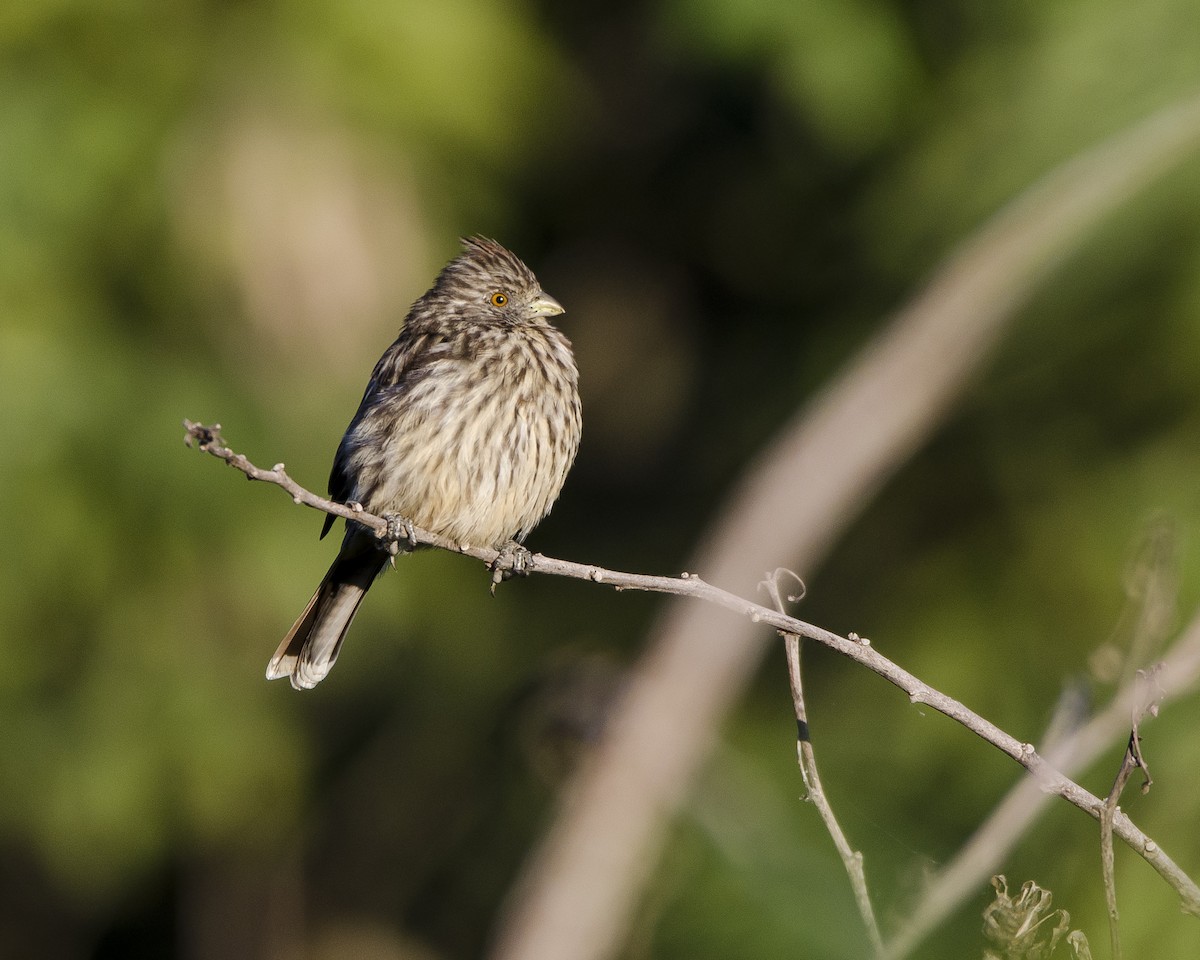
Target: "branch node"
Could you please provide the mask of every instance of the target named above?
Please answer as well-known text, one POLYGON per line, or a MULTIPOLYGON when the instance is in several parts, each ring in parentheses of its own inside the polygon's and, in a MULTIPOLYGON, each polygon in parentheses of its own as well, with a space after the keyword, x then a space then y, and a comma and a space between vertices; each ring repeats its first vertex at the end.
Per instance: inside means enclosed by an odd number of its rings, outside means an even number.
POLYGON ((765 590, 771 598, 776 609, 781 613, 786 614, 785 600, 780 590, 780 578, 789 577, 799 586, 798 593, 786 595, 786 603, 796 603, 802 600, 806 594, 807 588, 802 578, 795 572, 787 568, 780 567, 766 573, 763 580, 758 584, 759 588, 765 590))

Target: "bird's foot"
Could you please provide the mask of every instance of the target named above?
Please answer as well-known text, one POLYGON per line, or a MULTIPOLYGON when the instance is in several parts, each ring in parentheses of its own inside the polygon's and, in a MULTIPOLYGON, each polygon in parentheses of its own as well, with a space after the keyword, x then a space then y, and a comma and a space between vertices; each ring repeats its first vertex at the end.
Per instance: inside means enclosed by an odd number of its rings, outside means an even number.
POLYGON ((490 565, 492 574, 490 592, 494 598, 498 584, 514 576, 527 576, 530 570, 532 555, 528 549, 514 540, 510 540, 500 548, 497 556, 490 565))
POLYGON ((413 523, 409 520, 398 515, 384 514, 383 517, 387 523, 386 528, 379 536, 387 552, 394 558, 400 550, 400 543, 402 539, 408 541, 408 549, 414 549, 417 545, 417 540, 413 523))

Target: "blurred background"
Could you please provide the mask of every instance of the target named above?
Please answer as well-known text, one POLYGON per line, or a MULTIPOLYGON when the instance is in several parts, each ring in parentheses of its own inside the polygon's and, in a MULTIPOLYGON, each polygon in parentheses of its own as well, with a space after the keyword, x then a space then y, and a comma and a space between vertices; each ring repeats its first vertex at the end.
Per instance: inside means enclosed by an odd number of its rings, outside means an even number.
MULTIPOLYGON (((755 453, 886 321, 954 245, 1050 168, 1200 87, 1200 8, 1191 0, 954 3, 943 0, 439 1, 26 0, 0 11, 0 816, 0 956, 46 958, 466 958, 480 955, 511 881, 548 820, 564 778, 599 730, 661 601, 543 577, 504 586, 493 601, 477 562, 434 553, 407 558, 371 592, 333 676, 309 695, 262 680, 264 665, 330 562, 337 545, 316 540, 322 518, 182 447, 182 417, 221 422, 233 448, 323 491, 332 455, 376 358, 464 233, 490 234, 520 254, 562 304, 584 379, 585 443, 559 504, 529 542, 543 552, 639 572, 679 572, 718 504, 755 453)), ((1200 596, 1200 161, 1189 162, 1109 219, 1054 273, 940 431, 883 491, 809 583, 804 619, 885 642, 889 656, 1022 739, 1038 739, 1068 684, 1103 703, 1128 634, 1127 588, 1152 535, 1183 624, 1200 596)), ((841 865, 801 790, 782 652, 765 664, 674 830, 623 955, 629 958, 858 957, 867 949, 841 865)), ((809 651, 810 712, 828 793, 866 864, 884 926, 896 920, 1019 775, 1013 763, 836 655, 809 651)), ((1199 697, 1173 705, 1144 730, 1155 788, 1123 805, 1193 876, 1200 870, 1199 697)), ((1094 823, 1060 802, 1002 866, 1013 885, 1036 878, 1103 952, 1107 936, 1094 823)), ((1194 957, 1200 929, 1146 864, 1119 847, 1117 875, 1127 953, 1136 957, 1194 957)), ((929 958, 980 956, 986 887, 920 953, 929 958)), ((1082 782, 1106 793, 1123 743, 1082 782)))

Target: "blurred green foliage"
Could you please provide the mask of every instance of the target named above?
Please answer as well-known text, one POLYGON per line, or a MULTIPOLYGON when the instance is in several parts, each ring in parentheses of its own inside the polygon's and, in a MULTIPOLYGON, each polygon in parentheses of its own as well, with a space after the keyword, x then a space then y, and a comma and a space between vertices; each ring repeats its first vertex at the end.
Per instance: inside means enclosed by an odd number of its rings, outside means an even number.
MULTIPOLYGON (((490 602, 484 573, 458 557, 410 557, 371 594, 336 673, 311 696, 260 680, 264 663, 333 555, 314 516, 182 449, 180 419, 221 420, 234 447, 317 488, 373 362, 462 233, 492 233, 521 253, 567 309, 586 389, 585 447, 559 507, 533 538, 533 548, 632 570, 676 570, 743 465, 966 234, 1051 167, 1200 86, 1200 9, 1190 0, 1024 2, 676 0, 658 4, 383 0, 259 2, 29 0, 0 11, 0 526, 0 851, 0 957, 269 957, 306 943, 321 957, 370 941, 380 957, 477 956, 513 875, 545 822, 569 759, 585 748, 658 603, 543 579, 507 586, 490 602)), ((1037 739, 1065 682, 1086 677, 1094 649, 1120 636, 1124 571, 1148 522, 1165 516, 1175 532, 1181 623, 1200 598, 1196 531, 1200 528, 1200 164, 1191 162, 1113 218, 1058 270, 944 428, 883 492, 811 582, 806 619, 871 636, 889 655, 1022 738, 1037 739)), ((765 666, 676 830, 627 951, 628 957, 861 957, 866 949, 840 865, 800 793, 781 657, 765 666)), ((964 732, 880 689, 879 680, 812 650, 810 708, 825 781, 868 870, 885 922, 904 915, 925 871, 947 860, 1019 774, 964 732)), ((1015 884, 1036 878, 1096 944, 1105 941, 1096 834, 1089 820, 1060 804, 1002 867, 1015 884)), ((1125 806, 1194 876, 1198 872, 1195 697, 1146 727, 1156 787, 1125 806)), ((1128 956, 1191 957, 1200 934, 1148 866, 1118 850, 1118 884, 1128 956)), ((988 888, 921 955, 978 956, 988 888)), ((1084 780, 1103 793, 1120 753, 1084 780)))

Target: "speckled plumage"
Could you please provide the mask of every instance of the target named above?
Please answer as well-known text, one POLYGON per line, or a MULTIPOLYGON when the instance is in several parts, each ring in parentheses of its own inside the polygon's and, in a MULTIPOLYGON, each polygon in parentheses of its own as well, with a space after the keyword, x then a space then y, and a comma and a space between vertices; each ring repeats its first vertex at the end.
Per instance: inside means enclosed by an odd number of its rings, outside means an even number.
MULTIPOLYGON (((542 291, 532 272, 518 258, 493 240, 477 237, 464 240, 464 252, 443 269, 431 289, 413 304, 398 337, 378 361, 360 405, 339 446, 328 485, 333 499, 360 503, 370 513, 397 516, 462 543, 499 547, 513 539, 520 543, 553 506, 575 457, 582 429, 576 365, 567 338, 548 321, 563 309, 542 291)), ((349 523, 338 557, 267 668, 268 679, 288 676, 297 689, 315 686, 329 671, 364 593, 389 560, 374 535, 349 523)), ((328 516, 322 537, 333 522, 328 516)))

